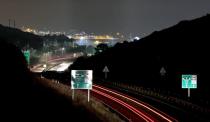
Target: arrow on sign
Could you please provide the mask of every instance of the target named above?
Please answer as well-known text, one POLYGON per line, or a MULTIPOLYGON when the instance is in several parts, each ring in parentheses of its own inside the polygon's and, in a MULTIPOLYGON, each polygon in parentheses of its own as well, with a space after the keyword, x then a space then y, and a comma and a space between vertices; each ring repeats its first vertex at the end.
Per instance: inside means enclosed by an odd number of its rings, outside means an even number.
POLYGON ((107 74, 109 71, 108 67, 106 65, 103 70, 103 71, 105 74, 105 79, 107 79, 107 74))
POLYGON ((166 72, 165 68, 163 66, 160 70, 160 72, 161 76, 165 76, 166 72))

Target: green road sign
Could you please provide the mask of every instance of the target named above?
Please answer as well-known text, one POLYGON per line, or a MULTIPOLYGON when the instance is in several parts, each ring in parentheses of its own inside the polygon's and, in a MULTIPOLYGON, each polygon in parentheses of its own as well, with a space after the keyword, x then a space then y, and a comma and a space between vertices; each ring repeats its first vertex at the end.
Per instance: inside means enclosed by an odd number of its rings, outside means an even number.
POLYGON ((23 53, 28 64, 29 66, 30 60, 30 51, 28 50, 26 51, 23 52, 23 53))
POLYGON ((182 75, 182 88, 189 88, 187 89, 192 88, 194 89, 197 88, 197 75, 182 75))
POLYGON ((72 70, 71 73, 71 89, 92 89, 92 70, 72 70))

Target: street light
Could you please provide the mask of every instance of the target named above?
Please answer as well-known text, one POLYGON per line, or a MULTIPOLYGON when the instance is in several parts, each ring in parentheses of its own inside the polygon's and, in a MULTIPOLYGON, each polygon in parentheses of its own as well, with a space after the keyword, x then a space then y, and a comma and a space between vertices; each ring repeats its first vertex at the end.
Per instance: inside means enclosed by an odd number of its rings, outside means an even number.
POLYGON ((62 51, 62 55, 63 55, 65 48, 63 46, 62 51))
POLYGON ((48 57, 50 53, 49 52, 45 52, 44 54, 45 58, 45 65, 47 65, 43 67, 47 68, 48 64, 48 57))

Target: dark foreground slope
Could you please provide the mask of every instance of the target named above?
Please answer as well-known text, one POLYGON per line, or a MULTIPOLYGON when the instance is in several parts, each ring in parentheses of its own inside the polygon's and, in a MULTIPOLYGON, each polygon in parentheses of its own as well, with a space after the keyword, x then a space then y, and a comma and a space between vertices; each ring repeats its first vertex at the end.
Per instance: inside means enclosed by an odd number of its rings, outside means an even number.
POLYGON ((45 120, 50 121, 60 121, 58 122, 67 121, 98 121, 98 119, 90 113, 89 113, 84 109, 80 107, 74 107, 71 102, 66 99, 62 96, 56 93, 52 90, 43 86, 34 80, 33 75, 29 71, 26 65, 26 62, 20 50, 18 50, 15 46, 5 43, 1 41, 0 44, 0 63, 1 67, 0 72, 0 94, 1 98, 0 103, 0 113, 1 111, 0 120, 3 121, 11 121, 9 120, 18 121, 33 121, 33 120, 37 121, 41 121, 45 120))
POLYGON ((137 42, 118 44, 114 47, 109 49, 101 54, 88 58, 81 58, 76 61, 69 69, 94 69, 94 78, 98 77, 102 79, 104 78, 103 68, 107 65, 110 71, 108 74, 108 80, 123 82, 134 84, 148 88, 155 88, 167 91, 171 93, 175 93, 179 97, 186 97, 186 90, 181 89, 181 74, 198 74, 198 88, 195 90, 191 90, 191 98, 197 101, 202 102, 204 106, 209 106, 209 102, 210 98, 209 95, 210 91, 209 86, 209 73, 208 71, 210 67, 209 53, 210 53, 209 43, 210 39, 210 14, 205 16, 194 20, 188 21, 183 21, 172 27, 165 29, 161 31, 157 31, 146 37, 137 42), (163 66, 166 71, 165 77, 160 75, 160 70, 163 66))

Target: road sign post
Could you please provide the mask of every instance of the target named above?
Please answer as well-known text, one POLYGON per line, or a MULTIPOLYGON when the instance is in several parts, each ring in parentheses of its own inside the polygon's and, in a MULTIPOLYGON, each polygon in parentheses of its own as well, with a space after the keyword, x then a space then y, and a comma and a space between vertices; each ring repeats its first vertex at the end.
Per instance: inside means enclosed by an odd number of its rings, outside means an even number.
POLYGON ((23 52, 23 53, 28 65, 30 65, 30 51, 28 50, 24 51, 23 52))
POLYGON ((72 89, 72 100, 74 100, 74 89, 72 89))
POLYGON ((160 70, 160 74, 161 76, 165 76, 166 72, 165 68, 163 66, 160 70))
POLYGON ((184 89, 188 89, 188 97, 190 97, 190 89, 196 89, 197 87, 197 75, 182 75, 182 88, 184 89))
POLYGON ((89 103, 90 95, 90 90, 88 88, 88 101, 89 103))
POLYGON ((105 72, 105 79, 107 79, 107 72, 105 72))
POLYGON ((88 91, 88 101, 89 103, 90 95, 90 89, 92 89, 92 74, 93 74, 92 70, 72 70, 71 73, 71 89, 73 90, 72 93, 72 100, 74 96, 74 89, 87 89, 88 91))
POLYGON ((105 74, 105 79, 107 79, 107 74, 109 71, 108 67, 106 65, 103 70, 103 71, 105 74))

